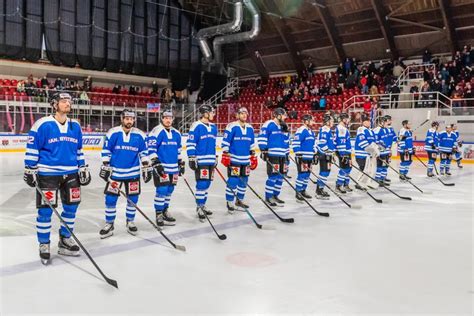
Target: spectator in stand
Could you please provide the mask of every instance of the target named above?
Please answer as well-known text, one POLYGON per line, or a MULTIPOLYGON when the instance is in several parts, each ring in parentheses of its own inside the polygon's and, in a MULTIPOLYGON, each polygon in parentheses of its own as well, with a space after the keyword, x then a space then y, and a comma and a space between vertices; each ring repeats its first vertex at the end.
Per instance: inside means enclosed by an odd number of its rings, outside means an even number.
POLYGON ((327 103, 326 97, 325 95, 321 97, 319 101, 319 109, 321 110, 325 110, 327 103))
POLYGON ((391 101, 393 108, 398 108, 399 95, 401 91, 398 85, 397 84, 393 84, 390 89, 389 91, 391 95, 390 96, 391 101))
POLYGON ((433 80, 432 81, 430 86, 430 90, 434 92, 441 92, 441 84, 437 78, 433 80))
POLYGON ((87 76, 84 80, 83 87, 84 90, 88 92, 92 90, 92 80, 91 76, 87 76))
POLYGON ((119 85, 115 84, 112 90, 112 93, 117 94, 119 94, 121 89, 119 85))
POLYGON ((158 96, 159 92, 159 88, 157 82, 155 81, 153 81, 152 86, 152 90, 151 95, 155 97, 158 96))
POLYGON ((465 66, 469 67, 472 65, 473 61, 473 55, 474 49, 473 51, 470 45, 465 45, 463 49, 461 60, 462 64, 465 66))
POLYGON ((136 91, 133 85, 130 85, 128 93, 130 95, 135 95, 136 93, 136 91))
POLYGON ((423 64, 427 64, 431 63, 432 59, 432 56, 430 52, 426 49, 423 54, 422 59, 423 64))
POLYGON ((441 86, 440 91, 441 93, 447 96, 450 94, 449 91, 449 86, 447 82, 443 79, 441 82, 441 86))
POLYGON ((424 67, 423 70, 423 80, 427 82, 431 81, 432 77, 431 79, 431 75, 428 71, 427 67, 424 67))
POLYGON ((449 71, 447 70, 448 66, 449 65, 445 64, 444 65, 441 70, 439 74, 441 76, 441 80, 443 80, 448 81, 450 77, 449 71))
POLYGON ((371 95, 375 95, 379 94, 378 88, 375 84, 371 86, 369 93, 371 95))
POLYGON ((23 80, 19 80, 17 84, 17 92, 20 93, 25 92, 25 81, 23 80))
POLYGON ((49 83, 50 84, 46 76, 44 76, 41 80, 41 87, 44 88, 49 87, 49 83))
POLYGON ((287 88, 289 88, 291 84, 292 80, 290 75, 287 75, 285 78, 285 82, 284 80, 285 86, 287 88))
POLYGON ((86 91, 84 89, 80 95, 79 100, 79 104, 89 104, 89 102, 90 100, 88 95, 86 91))
POLYGON ((311 107, 312 111, 316 111, 320 109, 320 105, 318 101, 314 96, 311 100, 311 107))
POLYGON ((311 79, 315 70, 315 67, 310 58, 310 61, 307 67, 308 78, 309 77, 311 79))
POLYGON ((365 113, 370 113, 371 107, 372 109, 372 104, 369 97, 366 97, 363 104, 363 109, 365 113))
POLYGON ((56 90, 63 90, 64 86, 62 79, 59 76, 55 81, 54 86, 56 90))
POLYGON ((409 90, 413 95, 413 99, 414 103, 413 105, 415 108, 418 107, 419 91, 419 89, 416 83, 413 83, 409 90))
POLYGON ((347 58, 346 59, 344 63, 344 71, 346 76, 350 74, 348 73, 351 73, 352 67, 352 63, 351 59, 347 58))
POLYGON ((272 108, 274 107, 274 103, 271 96, 268 96, 266 102, 265 101, 265 106, 268 108, 272 108))
POLYGON ((363 75, 360 80, 361 92, 363 94, 368 94, 368 89, 369 91, 368 84, 368 80, 367 75, 363 75))
POLYGON ((423 107, 428 107, 428 104, 430 96, 430 88, 428 83, 426 82, 424 82, 422 88, 421 87, 420 100, 421 100, 418 104, 418 106, 423 107))
POLYGON ((394 65, 393 70, 392 72, 393 76, 397 78, 403 73, 404 69, 398 62, 395 62, 395 67, 394 65))
POLYGON ((65 78, 64 85, 64 89, 68 91, 71 90, 71 81, 67 78, 65 78))
POLYGON ((346 79, 345 86, 346 89, 351 89, 355 87, 357 82, 357 78, 353 73, 349 71, 346 79))

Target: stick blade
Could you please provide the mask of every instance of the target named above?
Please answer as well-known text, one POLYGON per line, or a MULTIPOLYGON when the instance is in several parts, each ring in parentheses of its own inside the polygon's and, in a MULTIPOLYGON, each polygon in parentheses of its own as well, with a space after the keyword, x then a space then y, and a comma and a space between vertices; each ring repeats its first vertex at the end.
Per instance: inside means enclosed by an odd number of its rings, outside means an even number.
POLYGON ((294 218, 281 218, 280 220, 283 222, 288 223, 294 223, 294 218))
POLYGON ((321 212, 318 213, 319 216, 328 217, 330 216, 329 213, 321 212))
POLYGON ((224 234, 220 235, 218 235, 218 238, 221 240, 226 240, 227 238, 228 237, 224 234))
POLYGON ((186 252, 186 250, 185 246, 179 245, 175 245, 175 249, 185 252, 186 252))
POLYGON ((117 281, 109 278, 105 278, 106 282, 110 285, 116 288, 117 289, 118 289, 118 285, 117 281))

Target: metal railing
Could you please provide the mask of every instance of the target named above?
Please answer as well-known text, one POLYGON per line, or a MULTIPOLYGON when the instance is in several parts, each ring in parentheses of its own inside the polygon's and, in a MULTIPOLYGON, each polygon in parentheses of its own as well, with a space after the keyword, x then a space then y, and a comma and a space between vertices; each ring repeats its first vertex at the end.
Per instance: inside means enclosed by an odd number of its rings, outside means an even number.
POLYGON ((404 70, 395 83, 396 86, 402 87, 414 82, 418 83, 423 80, 423 73, 426 68, 430 74, 431 73, 433 78, 435 78, 436 72, 436 64, 430 63, 428 64, 416 64, 408 65, 404 70))
POLYGON ((188 131, 193 122, 197 120, 199 116, 199 108, 205 105, 209 105, 214 107, 214 108, 218 109, 223 100, 229 97, 234 91, 238 90, 238 78, 230 78, 227 82, 226 86, 214 95, 209 99, 200 105, 194 105, 186 109, 186 113, 184 113, 181 121, 179 125, 179 130, 183 133, 188 131))

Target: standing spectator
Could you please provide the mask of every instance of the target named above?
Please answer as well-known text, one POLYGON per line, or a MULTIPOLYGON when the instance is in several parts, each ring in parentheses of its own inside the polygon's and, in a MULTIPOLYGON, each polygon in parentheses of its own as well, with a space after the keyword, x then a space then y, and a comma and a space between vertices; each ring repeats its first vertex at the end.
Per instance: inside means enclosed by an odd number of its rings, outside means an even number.
POLYGON ((368 94, 368 89, 369 91, 368 84, 368 80, 367 75, 363 76, 362 76, 360 80, 360 84, 362 88, 361 92, 363 93, 361 94, 368 94))
POLYGON ((391 95, 390 96, 391 102, 393 106, 393 108, 398 108, 399 95, 401 91, 398 85, 394 84, 391 88, 390 91, 391 95))
POLYGON ((372 104, 369 97, 366 97, 363 104, 363 108, 365 113, 370 113, 371 107, 372 109, 372 104))
POLYGON ((44 88, 49 87, 49 83, 50 84, 46 76, 44 76, 41 80, 41 87, 44 88))
POLYGON ((112 90, 112 93, 117 94, 121 93, 120 92, 120 86, 116 84, 115 84, 112 90))
POLYGON ((62 79, 59 76, 55 81, 54 86, 56 90, 63 90, 63 86, 64 87, 62 79))
POLYGON ((431 81, 432 77, 431 79, 431 76, 426 67, 423 67, 423 80, 427 82, 431 81))
POLYGON ((423 54, 422 59, 423 64, 426 64, 431 63, 432 59, 432 56, 430 52, 426 49, 423 54))
POLYGON ((315 68, 315 67, 311 60, 310 61, 307 67, 307 71, 309 78, 312 78, 315 68))
POLYGON ((89 97, 86 91, 82 91, 82 93, 80 95, 79 100, 80 98, 79 103, 82 104, 89 104, 89 97))
POLYGON ((410 93, 414 94, 413 95, 414 107, 417 108, 418 106, 419 93, 419 89, 415 82, 413 83, 410 89, 410 93))
POLYGON ((71 91, 71 81, 67 78, 65 78, 64 85, 65 90, 69 91, 70 89, 71 91))
POLYGON ((20 93, 25 92, 25 81, 23 80, 19 80, 17 84, 17 92, 20 93))
POLYGON ((319 109, 321 110, 325 110, 327 103, 326 96, 322 96, 319 101, 319 109))
POLYGON ((158 95, 159 91, 158 93, 159 88, 157 82, 155 81, 153 81, 152 86, 152 91, 151 95, 155 97, 158 96, 158 95))
POLYGON ((393 76, 397 78, 402 74, 404 70, 402 66, 397 62, 396 62, 392 72, 393 76))
POLYGON ((91 76, 88 76, 84 79, 83 88, 86 92, 88 92, 92 90, 92 80, 91 76))
POLYGON ((128 93, 130 95, 135 95, 136 93, 136 91, 133 85, 130 85, 128 93))

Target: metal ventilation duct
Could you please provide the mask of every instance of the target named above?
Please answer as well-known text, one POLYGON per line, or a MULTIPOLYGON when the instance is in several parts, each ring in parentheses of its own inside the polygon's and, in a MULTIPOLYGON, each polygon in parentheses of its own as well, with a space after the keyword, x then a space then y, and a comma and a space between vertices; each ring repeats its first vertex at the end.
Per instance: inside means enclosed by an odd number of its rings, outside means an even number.
POLYGON ((239 42, 251 40, 255 38, 260 32, 261 28, 261 22, 259 10, 252 0, 243 0, 244 4, 250 12, 252 16, 252 26, 251 30, 246 32, 240 33, 221 36, 215 38, 213 42, 214 58, 214 62, 217 64, 222 63, 222 45, 230 43, 234 43, 239 42))
POLYGON ((209 62, 212 61, 212 52, 210 47, 207 41, 207 38, 215 36, 234 32, 239 31, 243 20, 243 5, 242 0, 239 0, 234 3, 233 16, 233 20, 228 23, 210 27, 199 30, 196 36, 198 39, 199 44, 205 60, 209 62))

